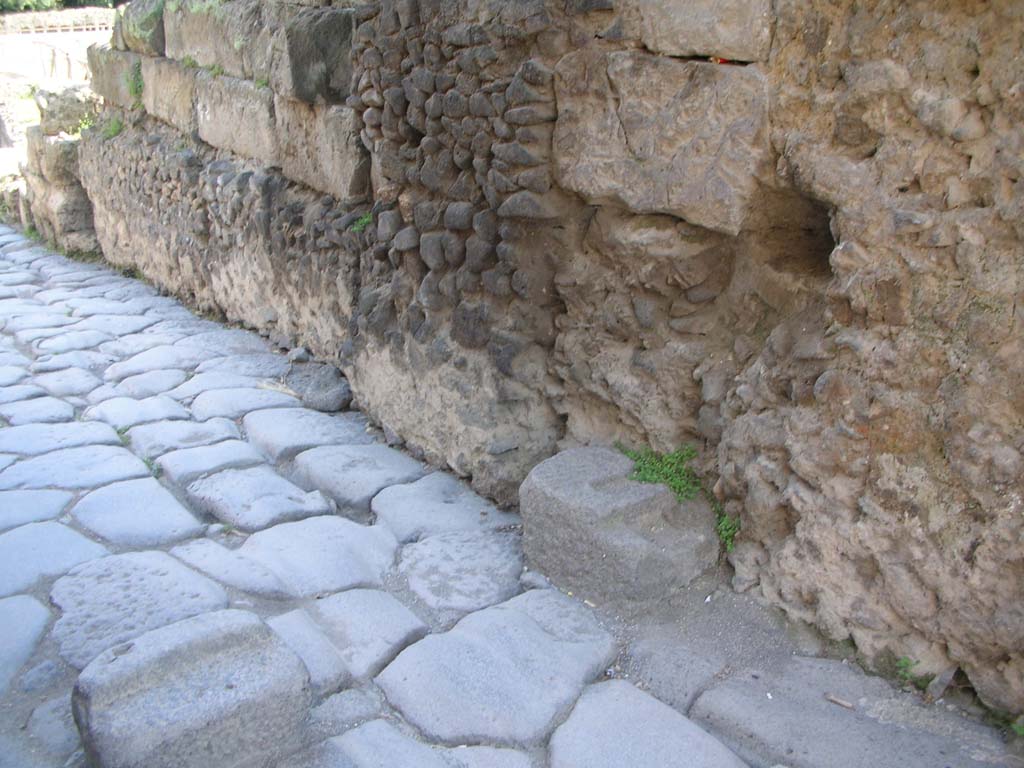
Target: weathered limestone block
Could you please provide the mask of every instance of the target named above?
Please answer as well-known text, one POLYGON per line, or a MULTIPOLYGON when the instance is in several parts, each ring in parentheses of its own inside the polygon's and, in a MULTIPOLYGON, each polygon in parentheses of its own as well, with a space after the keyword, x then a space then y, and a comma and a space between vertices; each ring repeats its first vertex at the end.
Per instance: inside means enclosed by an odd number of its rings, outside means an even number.
POLYGON ((86 84, 67 88, 57 92, 40 89, 35 91, 33 98, 40 112, 40 128, 45 136, 55 136, 62 132, 75 134, 84 120, 96 117, 98 106, 98 97, 86 84))
POLYGON ((183 132, 188 133, 197 128, 196 109, 196 71, 166 58, 145 57, 141 62, 141 68, 144 85, 142 101, 147 112, 183 132))
POLYGON ((269 89, 259 87, 251 81, 201 72, 196 77, 198 131, 202 140, 216 147, 271 164, 277 159, 277 139, 275 131, 273 94, 269 89))
POLYGON ((746 222, 757 188, 757 175, 768 161, 766 80, 758 70, 750 67, 731 67, 696 61, 680 61, 638 52, 603 53, 587 50, 564 56, 556 70, 556 89, 559 111, 553 142, 556 173, 562 185, 581 194, 590 203, 619 203, 638 213, 670 213, 700 226, 736 235, 746 222))
POLYGON ((65 185, 78 183, 77 141, 66 138, 45 135, 40 126, 31 126, 26 131, 26 153, 28 170, 32 173, 40 175, 47 181, 53 184, 65 185))
POLYGON ((718 543, 714 529, 714 516, 707 502, 700 498, 681 504, 666 486, 628 480, 634 463, 620 452, 606 448, 580 448, 564 451, 534 467, 520 488, 520 505, 524 529, 524 551, 531 566, 545 573, 554 583, 602 603, 663 598, 671 590, 687 584, 717 559, 718 543))
POLYGON ((352 8, 318 8, 303 10, 288 22, 277 37, 270 81, 273 88, 279 94, 311 103, 319 98, 332 102, 342 101, 348 94, 351 76, 351 40, 354 23, 352 8))
POLYGON ((134 68, 141 65, 139 54, 115 50, 106 45, 93 45, 88 48, 88 57, 92 89, 102 97, 106 103, 121 107, 131 107, 137 99, 131 94, 130 81, 134 68))
POLYGON ((657 53, 673 56, 711 56, 738 61, 763 61, 767 59, 771 41, 771 0, 627 0, 620 4, 627 14, 631 12, 637 15, 640 36, 646 48, 657 53))
POLYGON ((129 50, 148 56, 160 56, 164 55, 165 40, 163 19, 165 0, 132 0, 124 9, 121 18, 121 35, 124 43, 129 50))
POLYGON ((348 107, 340 106, 311 105, 276 94, 274 98, 274 110, 279 148, 279 161, 286 176, 342 200, 362 197, 368 192, 369 174, 369 156, 359 138, 360 124, 356 112, 348 107))
POLYGON ((238 765, 265 760, 267 756, 285 754, 297 748, 301 727, 311 703, 309 676, 301 660, 255 615, 234 609, 200 615, 147 633, 126 644, 105 651, 82 671, 72 695, 73 713, 91 764, 121 768, 144 765, 150 768, 206 768, 212 765, 238 765))

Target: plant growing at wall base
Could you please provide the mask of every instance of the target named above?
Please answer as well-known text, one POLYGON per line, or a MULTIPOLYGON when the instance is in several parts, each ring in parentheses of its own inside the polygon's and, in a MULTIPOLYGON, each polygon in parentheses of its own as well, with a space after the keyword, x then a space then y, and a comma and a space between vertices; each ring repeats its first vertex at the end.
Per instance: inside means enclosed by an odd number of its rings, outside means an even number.
POLYGON ((896 660, 896 676, 904 683, 908 683, 913 685, 920 690, 925 690, 933 678, 933 675, 914 675, 913 670, 920 662, 905 656, 896 660))
POLYGON ((110 140, 116 137, 123 131, 124 125, 122 117, 114 115, 105 125, 103 129, 103 135, 105 140, 110 140))
POLYGON ((141 67, 141 62, 135 62, 127 75, 127 83, 129 94, 134 100, 133 109, 141 105, 141 99, 144 88, 144 82, 141 67))
POLYGON ((349 227, 350 231, 357 233, 362 233, 373 220, 372 213, 366 212, 357 218, 349 227))

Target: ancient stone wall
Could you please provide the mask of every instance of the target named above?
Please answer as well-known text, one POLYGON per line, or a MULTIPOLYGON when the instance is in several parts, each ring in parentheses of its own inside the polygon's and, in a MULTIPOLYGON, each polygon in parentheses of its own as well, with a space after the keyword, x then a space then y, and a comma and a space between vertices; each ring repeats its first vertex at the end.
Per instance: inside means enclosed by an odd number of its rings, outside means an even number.
POLYGON ((1024 711, 1024 478, 1021 185, 1024 66, 1018 54, 1023 15, 1018 3, 777 0, 401 0, 311 7, 268 0, 175 1, 135 2, 109 47, 91 51, 95 86, 125 126, 116 137, 94 130, 82 144, 81 165, 103 250, 114 262, 135 264, 154 280, 252 326, 300 337, 320 354, 341 362, 366 412, 429 459, 473 478, 474 486, 508 503, 528 469, 560 447, 620 440, 666 450, 688 441, 704 445, 702 464, 724 506, 744 525, 731 554, 738 589, 753 589, 838 639, 852 637, 873 663, 908 655, 922 675, 959 665, 991 706, 1024 711))

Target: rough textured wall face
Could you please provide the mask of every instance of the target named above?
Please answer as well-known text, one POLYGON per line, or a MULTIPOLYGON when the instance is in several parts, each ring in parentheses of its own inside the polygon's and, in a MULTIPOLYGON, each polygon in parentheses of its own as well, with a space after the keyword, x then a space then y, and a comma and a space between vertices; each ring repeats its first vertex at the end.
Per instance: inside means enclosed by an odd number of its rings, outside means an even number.
MULTIPOLYGON (((471 476, 476 487, 509 502, 527 469, 559 447, 618 440, 665 449, 700 441, 725 509, 744 523, 732 556, 738 589, 752 589, 837 638, 852 637, 874 663, 908 655, 922 674, 959 665, 991 706, 1024 711, 1024 438, 1021 183, 1024 67, 1018 51, 1024 13, 1017 2, 637 0, 389 1, 350 8, 231 0, 222 4, 170 3, 164 16, 166 57, 143 61, 145 109, 174 129, 141 118, 115 140, 93 135, 83 145, 81 167, 107 255, 253 325, 302 337, 321 354, 338 356, 367 412, 431 459, 471 476), (353 225, 366 209, 373 214, 364 231, 353 225), (184 67, 186 58, 225 75, 184 67)), ((95 82, 110 103, 130 107, 122 77, 136 53, 95 50, 95 82)))

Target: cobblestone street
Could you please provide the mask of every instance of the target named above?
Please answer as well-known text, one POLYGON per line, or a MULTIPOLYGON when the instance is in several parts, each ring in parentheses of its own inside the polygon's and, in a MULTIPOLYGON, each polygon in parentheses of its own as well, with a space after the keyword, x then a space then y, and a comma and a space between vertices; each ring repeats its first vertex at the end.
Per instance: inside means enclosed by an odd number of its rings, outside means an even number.
MULTIPOLYGON (((299 350, 286 356, 258 335, 198 318, 177 301, 99 264, 74 263, 0 226, 0 485, 0 767, 48 766, 276 766, 280 768, 596 768, 737 767, 791 761, 800 767, 824 754, 862 755, 854 765, 882 765, 897 752, 907 766, 1009 765, 993 732, 941 712, 909 728, 857 715, 816 695, 813 704, 802 703, 800 678, 771 690, 767 680, 735 678, 701 697, 689 718, 621 677, 619 637, 603 617, 524 568, 518 516, 498 509, 451 474, 438 472, 388 443, 349 402, 346 382, 299 350), (800 743, 804 722, 820 743, 800 743)), ((887 683, 847 670, 804 667, 841 693, 848 675, 851 707, 895 697, 887 683)))

